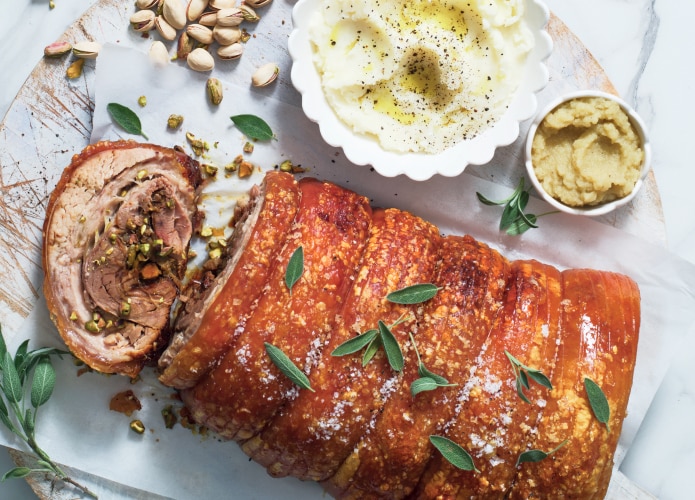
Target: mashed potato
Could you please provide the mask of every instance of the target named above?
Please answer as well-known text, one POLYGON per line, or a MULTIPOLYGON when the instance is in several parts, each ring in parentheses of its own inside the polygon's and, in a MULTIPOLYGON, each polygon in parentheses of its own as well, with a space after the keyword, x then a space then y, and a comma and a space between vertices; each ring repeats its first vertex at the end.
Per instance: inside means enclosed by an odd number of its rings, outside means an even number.
POLYGON ((504 113, 523 76, 526 57, 533 45, 533 37, 524 20, 524 0, 322 0, 310 24, 310 36, 314 49, 314 62, 321 76, 325 96, 337 115, 356 132, 375 136, 384 149, 401 152, 413 151, 437 153, 465 139, 474 137, 491 125, 504 113))
POLYGON ((543 119, 532 142, 532 162, 536 176, 547 193, 554 198, 569 206, 591 206, 621 198, 631 193, 641 174, 644 152, 638 135, 628 116, 617 102, 601 97, 584 97, 570 100, 557 107, 543 119))

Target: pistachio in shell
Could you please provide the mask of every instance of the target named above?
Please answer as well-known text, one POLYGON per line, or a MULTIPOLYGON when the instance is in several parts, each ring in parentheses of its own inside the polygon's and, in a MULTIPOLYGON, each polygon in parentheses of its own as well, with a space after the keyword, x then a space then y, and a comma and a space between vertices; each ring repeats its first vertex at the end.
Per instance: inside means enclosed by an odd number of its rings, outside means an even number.
POLYGON ((187 61, 189 67, 195 71, 203 72, 210 71, 214 68, 214 58, 208 51, 202 48, 196 48, 188 54, 187 61))
POLYGON ((186 16, 189 22, 192 22, 198 19, 203 13, 208 6, 208 0, 189 0, 186 9, 186 16))
POLYGON ((208 3, 209 8, 218 11, 227 8, 231 8, 235 6, 236 2, 235 0, 209 0, 209 5, 208 3))
POLYGON ((260 67, 253 73, 252 78, 252 85, 256 87, 262 87, 266 86, 275 81, 279 73, 279 67, 274 63, 269 63, 260 67))
POLYGON ((129 21, 133 29, 138 32, 145 32, 149 31, 154 27, 155 21, 155 13, 150 10, 140 10, 132 14, 129 21))
POLYGON ((242 33, 240 27, 230 26, 215 26, 212 31, 213 37, 219 44, 224 46, 233 44, 241 40, 242 33))
POLYGON ((167 22, 175 29, 183 29, 187 23, 186 10, 180 0, 164 0, 162 14, 167 22))
POLYGON ((221 45, 217 50, 217 54, 220 59, 225 60, 231 60, 240 58, 243 53, 244 49, 243 44, 236 42, 229 45, 221 45))
POLYGON ((177 58, 182 60, 186 60, 189 55, 195 47, 195 42, 184 30, 179 37, 177 44, 177 58))
POLYGON ((163 42, 157 40, 152 43, 149 50, 149 57, 152 62, 159 66, 163 66, 169 63, 170 58, 166 47, 163 42))
POLYGON ((263 7, 271 3, 272 0, 244 0, 244 4, 249 6, 253 8, 258 8, 263 7))
POLYGON ((211 27, 215 27, 217 24, 217 11, 210 11, 212 12, 207 12, 201 15, 199 19, 198 18, 198 23, 204 26, 211 27))
POLYGON ((201 44, 208 45, 213 42, 213 31, 209 28, 200 24, 191 24, 186 27, 186 32, 188 36, 201 43, 201 44))
POLYGON ((244 19, 244 14, 241 9, 236 7, 222 9, 217 12, 217 24, 221 26, 238 26, 244 19))
POLYGON ((98 55, 102 47, 98 42, 88 41, 82 41, 73 45, 72 50, 74 55, 79 58, 84 59, 95 59, 98 55))
POLYGON ((166 20, 161 14, 155 18, 154 24, 157 31, 163 39, 168 41, 172 41, 176 38, 177 32, 166 20))

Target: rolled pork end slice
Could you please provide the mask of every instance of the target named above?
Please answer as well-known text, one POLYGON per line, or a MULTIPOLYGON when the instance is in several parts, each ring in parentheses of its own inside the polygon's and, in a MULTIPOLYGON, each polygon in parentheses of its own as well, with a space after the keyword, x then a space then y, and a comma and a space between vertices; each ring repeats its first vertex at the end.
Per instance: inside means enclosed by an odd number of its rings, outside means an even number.
POLYGON ((249 201, 236 221, 228 256, 222 270, 210 284, 202 280, 194 285, 202 289, 189 294, 193 297, 188 300, 176 319, 172 341, 158 361, 161 370, 160 381, 166 385, 180 389, 191 388, 216 365, 234 343, 252 312, 276 262, 275 255, 281 250, 296 215, 300 197, 300 191, 296 180, 291 174, 279 172, 268 172, 261 184, 251 190, 249 201))
POLYGON ((151 361, 164 345, 171 307, 176 298, 186 270, 189 241, 200 220, 197 201, 201 178, 198 163, 177 150, 131 141, 95 142, 73 158, 71 163, 64 171, 50 198, 43 229, 44 293, 51 318, 69 349, 91 368, 102 372, 136 376, 145 364, 151 361))

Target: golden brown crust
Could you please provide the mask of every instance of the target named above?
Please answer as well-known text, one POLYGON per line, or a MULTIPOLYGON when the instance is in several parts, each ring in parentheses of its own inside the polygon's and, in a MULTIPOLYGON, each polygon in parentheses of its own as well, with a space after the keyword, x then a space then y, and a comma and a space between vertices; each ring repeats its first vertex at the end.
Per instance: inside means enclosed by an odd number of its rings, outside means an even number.
POLYGON ((350 285, 360 258, 371 218, 371 210, 366 199, 332 184, 305 179, 300 181, 301 199, 298 214, 258 305, 246 324, 237 342, 216 367, 193 388, 182 393, 183 398, 195 418, 225 437, 240 440, 252 438, 284 403, 297 397, 297 387, 273 365, 266 352, 264 343, 268 342, 281 349, 298 367, 307 372, 311 371, 323 348, 323 339, 332 329, 346 290, 350 285), (304 250, 304 272, 290 291, 284 282, 289 259, 300 246, 304 250))
POLYGON ((299 203, 300 192, 296 181, 292 175, 280 172, 269 172, 264 179, 262 206, 247 243, 244 247, 239 249, 240 256, 219 294, 203 316, 195 333, 178 351, 160 376, 160 382, 179 389, 192 387, 213 367, 234 343, 241 332, 270 276, 276 255, 281 249, 296 214, 299 203))
POLYGON ((244 450, 255 459, 268 467, 270 473, 276 475, 292 475, 307 479, 321 480, 331 476, 371 425, 402 377, 390 368, 382 350, 363 368, 361 354, 336 357, 329 354, 340 344, 358 334, 377 327, 379 320, 390 326, 400 318, 412 318, 392 329, 401 346, 406 344, 408 328, 418 314, 417 307, 397 305, 385 300, 388 293, 407 286, 432 281, 436 262, 439 236, 435 227, 405 212, 391 209, 375 212, 369 240, 353 287, 348 293, 339 321, 328 342, 319 366, 310 376, 315 393, 304 391, 275 418, 261 435, 244 446, 244 450))

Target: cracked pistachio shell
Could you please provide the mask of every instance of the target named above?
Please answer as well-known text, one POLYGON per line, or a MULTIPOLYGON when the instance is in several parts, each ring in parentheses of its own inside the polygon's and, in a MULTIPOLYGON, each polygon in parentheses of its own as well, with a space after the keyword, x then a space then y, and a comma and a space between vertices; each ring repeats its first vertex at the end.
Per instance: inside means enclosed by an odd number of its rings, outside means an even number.
POLYGON ((155 18, 154 24, 157 31, 163 39, 168 41, 172 41, 176 38, 177 32, 164 18, 164 17, 160 15, 155 18))
POLYGON ((156 7, 159 2, 159 0, 136 0, 136 7, 139 9, 151 9, 155 7, 156 7))
POLYGON ((268 85, 274 81, 275 81, 279 73, 279 67, 274 63, 269 63, 260 67, 256 70, 252 76, 252 85, 258 87, 262 87, 268 85))
POLYGON ((188 66, 192 69, 196 71, 202 72, 211 71, 214 67, 214 59, 212 55, 206 50, 202 48, 196 48, 188 55, 187 60, 188 66))
POLYGON ((238 26, 244 19, 244 12, 239 8, 233 7, 231 8, 222 9, 217 12, 217 24, 221 26, 238 26))
POLYGON ((233 44, 240 41, 242 34, 241 29, 237 27, 223 26, 215 26, 212 32, 214 38, 219 44, 224 46, 233 44))
POLYGON ((211 29, 200 24, 191 24, 186 27, 186 32, 188 36, 201 43, 205 45, 210 45, 213 41, 213 32, 211 29))
POLYGON ((179 37, 177 44, 177 58, 182 60, 186 60, 188 56, 195 47, 195 42, 184 30, 179 37))
POLYGON ((44 55, 47 57, 59 57, 66 54, 72 50, 72 45, 65 41, 58 41, 48 45, 44 49, 44 55))
POLYGON ((234 7, 236 4, 236 0, 209 0, 209 7, 214 10, 219 10, 234 7))
POLYGON ((271 3, 272 0, 244 0, 244 4, 245 4, 253 8, 258 8, 263 7, 271 3))
POLYGON ((216 26, 217 22, 217 14, 216 10, 211 12, 207 12, 200 16, 198 23, 208 27, 212 27, 216 26))
POLYGON ((242 16, 245 21, 252 22, 257 22, 261 19, 252 8, 247 5, 242 5, 238 8, 242 11, 242 16))
POLYGON ((189 0, 188 4, 186 8, 186 16, 188 21, 192 22, 197 20, 204 12, 208 5, 208 0, 189 0))
POLYGON ((181 0, 164 0, 162 14, 167 22, 175 29, 183 29, 187 22, 186 15, 186 10, 184 6, 181 2, 181 0))
POLYGON ((217 54, 220 59, 225 60, 229 60, 238 59, 243 53, 244 49, 242 44, 238 42, 228 45, 224 45, 220 46, 217 50, 217 54))
POLYGON ((129 20, 132 27, 135 31, 140 32, 145 32, 149 31, 154 27, 155 21, 155 15, 153 11, 149 10, 140 10, 132 14, 129 20))
POLYGON ((97 42, 87 41, 82 41, 73 45, 72 49, 75 56, 79 58, 86 59, 95 59, 98 55, 101 49, 101 45, 97 42))
POLYGON ((150 60, 154 63, 159 66, 163 66, 168 64, 170 60, 168 52, 166 47, 163 42, 159 41, 154 41, 151 45, 148 53, 150 60))

